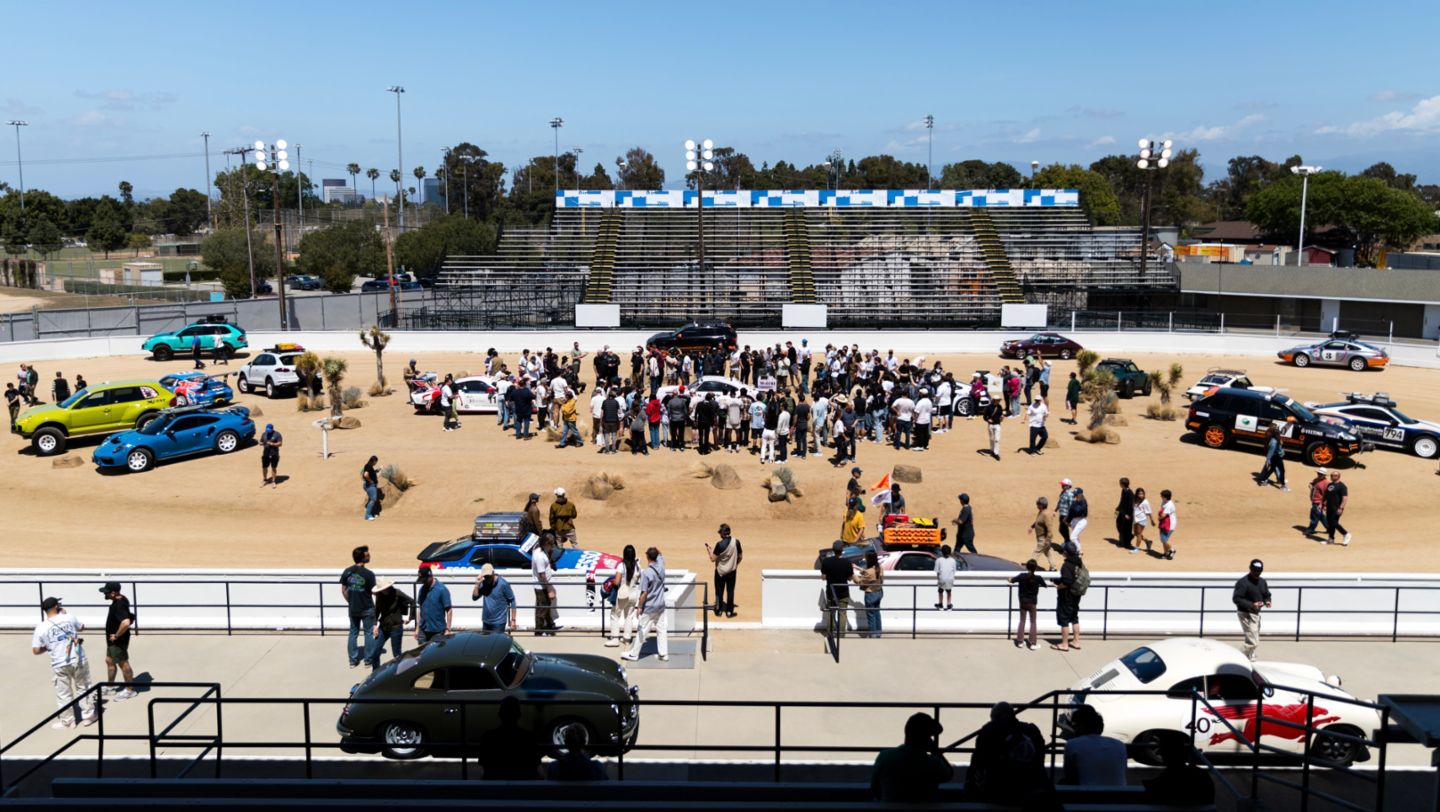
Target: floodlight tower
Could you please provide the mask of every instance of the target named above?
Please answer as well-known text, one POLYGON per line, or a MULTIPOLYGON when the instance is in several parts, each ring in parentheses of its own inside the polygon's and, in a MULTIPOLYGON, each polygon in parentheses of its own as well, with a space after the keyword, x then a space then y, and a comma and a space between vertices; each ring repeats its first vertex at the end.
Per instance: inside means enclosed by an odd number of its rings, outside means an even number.
MULTIPOLYGON (((393 85, 386 88, 386 92, 394 92, 396 101, 397 127, 397 168, 404 166, 403 155, 403 135, 401 123, 401 96, 406 92, 404 86, 393 85)), ((403 191, 397 181, 397 196, 399 204, 399 227, 403 233, 405 227, 405 208, 403 191)))
POLYGON ((261 173, 272 169, 272 199, 276 254, 276 287, 280 318, 280 328, 283 332, 288 330, 284 274, 283 228, 280 215, 279 174, 289 169, 287 142, 281 138, 270 145, 258 140, 253 144, 256 153, 255 166, 261 173))
POLYGON ((1302 200, 1301 204, 1299 233, 1297 243, 1297 268, 1305 263, 1303 251, 1304 243, 1305 218, 1308 190, 1308 178, 1313 174, 1320 172, 1323 168, 1319 166, 1311 166, 1302 165, 1290 167, 1291 172, 1302 177, 1302 200))
POLYGON ((933 138, 934 116, 928 113, 923 120, 927 131, 927 192, 933 188, 933 138))
POLYGON ((707 138, 698 143, 694 140, 687 139, 684 143, 687 170, 695 173, 697 180, 698 268, 703 272, 704 266, 704 228, 703 209, 704 173, 713 170, 714 142, 707 138))
POLYGON ((1150 172, 1168 167, 1172 153, 1173 142, 1168 139, 1157 141, 1142 137, 1138 142, 1139 149, 1137 167, 1145 172, 1146 182, 1143 205, 1143 236, 1142 240, 1140 273, 1142 280, 1147 277, 1150 231, 1152 179, 1150 172))
POLYGON ((559 129, 564 126, 564 119, 558 116, 553 118, 549 123, 554 133, 554 151, 553 155, 554 183, 555 194, 558 199, 560 187, 558 157, 558 139, 559 129))

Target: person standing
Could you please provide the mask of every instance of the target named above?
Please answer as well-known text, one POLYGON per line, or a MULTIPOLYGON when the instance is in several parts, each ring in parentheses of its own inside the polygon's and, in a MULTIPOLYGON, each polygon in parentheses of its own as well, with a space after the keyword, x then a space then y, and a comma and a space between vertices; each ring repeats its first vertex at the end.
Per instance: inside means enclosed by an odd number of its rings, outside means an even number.
POLYGON ((1178 526, 1178 513, 1170 490, 1165 489, 1161 491, 1162 503, 1157 524, 1162 545, 1162 557, 1167 560, 1173 560, 1175 553, 1175 548, 1171 540, 1178 526))
MULTIPOLYGON (((1031 651, 1037 650, 1037 618, 1038 596, 1040 589, 1050 587, 1044 578, 1037 575, 1038 565, 1033 557, 1025 563, 1026 572, 1018 574, 1009 581, 1017 586, 1017 596, 1019 604, 1019 613, 1014 643, 1017 648, 1025 646, 1031 651), (1029 626, 1028 642, 1026 638, 1026 628, 1027 618, 1029 626)), ((1041 516, 1045 515, 1042 507, 1041 516)))
POLYGON ((732 537, 730 525, 723 523, 718 528, 719 539, 714 545, 706 544, 707 555, 715 567, 716 597, 714 611, 717 616, 735 617, 735 586, 737 578, 738 568, 743 559, 743 550, 740 540, 732 537))
POLYGON ((928 450, 934 413, 934 405, 929 395, 929 389, 921 389, 914 408, 913 432, 914 436, 913 447, 917 450, 922 452, 928 450))
POLYGON ((848 612, 850 604, 849 582, 854 578, 854 567, 842 557, 846 544, 838 539, 832 543, 831 555, 822 560, 819 568, 823 583, 822 604, 825 608, 827 632, 830 636, 839 636, 843 637, 848 626, 848 612))
POLYGON ((1339 522, 1348 505, 1348 487, 1341 481, 1341 475, 1339 471, 1334 471, 1329 474, 1330 480, 1325 492, 1325 522, 1327 530, 1327 543, 1334 544, 1336 531, 1343 534, 1340 544, 1347 547, 1351 541, 1351 533, 1339 522))
POLYGON ((895 424, 895 430, 892 440, 893 448, 898 449, 902 447, 902 438, 905 448, 910 448, 912 444, 912 429, 915 416, 915 402, 905 394, 903 388, 899 395, 890 403, 890 409, 894 416, 895 424))
POLYGON ((1089 573, 1085 567, 1078 547, 1073 544, 1067 544, 1065 548, 1065 560, 1062 566, 1057 591, 1056 615, 1058 624, 1061 629, 1061 641, 1059 645, 1052 645, 1051 648, 1058 651, 1080 650, 1080 627, 1078 614, 1081 599, 1088 590, 1089 582, 1089 573))
POLYGON ((584 444, 580 436, 577 425, 578 417, 578 408, 577 399, 573 394, 566 392, 559 406, 559 411, 561 427, 561 435, 555 448, 565 448, 572 444, 582 448, 584 444))
POLYGON ((1057 522, 1061 537, 1063 542, 1068 543, 1070 539, 1069 530, 1069 520, 1074 494, 1072 481, 1068 478, 1063 478, 1060 482, 1061 490, 1057 498, 1056 510, 1057 522))
POLYGON ((999 399, 991 399, 982 414, 987 427, 989 439, 989 453, 996 461, 1000 460, 1001 435, 1002 425, 1006 415, 1004 407, 999 399))
POLYGON ((91 687, 88 662, 80 635, 84 628, 83 623, 66 613, 59 599, 47 596, 39 606, 46 616, 36 627, 32 636, 32 655, 49 654, 57 703, 62 712, 67 710, 73 703, 77 703, 78 719, 70 713, 63 713, 51 726, 56 729, 74 728, 77 724, 93 725, 98 719, 94 697, 87 695, 91 687))
POLYGON ((280 457, 280 450, 283 443, 283 435, 274 429, 273 424, 267 424, 260 438, 260 444, 262 448, 262 487, 266 484, 271 484, 273 489, 278 486, 278 465, 280 457))
POLYGON ((1051 366, 1051 362, 1043 359, 1039 374, 1040 397, 1048 401, 1050 384, 1051 366))
POLYGON ((1048 519, 1048 498, 1041 496, 1036 499, 1037 513, 1030 527, 1035 537, 1035 544, 1032 556, 1044 556, 1048 571, 1055 571, 1052 554, 1053 538, 1048 519))
POLYGON ((1114 523, 1117 533, 1117 539, 1121 547, 1125 548, 1132 555, 1139 551, 1133 544, 1133 532, 1135 497, 1134 492, 1130 487, 1130 480, 1126 477, 1122 477, 1119 481, 1121 489, 1119 500, 1115 509, 1114 523))
POLYGON ((573 548, 578 548, 578 538, 574 522, 579 514, 576 505, 568 499, 565 489, 558 486, 554 491, 555 500, 549 508, 549 517, 550 529, 554 536, 555 542, 562 545, 567 544, 573 548))
POLYGON ((651 449, 658 449, 660 445, 660 429, 662 418, 662 404, 653 390, 645 405, 645 413, 649 434, 649 444, 651 449))
POLYGON ((414 599, 395 587, 394 581, 388 578, 380 578, 372 591, 375 599, 377 624, 374 635, 375 641, 369 660, 372 671, 378 669, 386 642, 389 642, 392 659, 398 658, 402 652, 404 629, 415 621, 416 609, 414 599))
POLYGON ((1069 423, 1075 426, 1078 422, 1077 416, 1079 402, 1081 394, 1081 385, 1075 372, 1071 372, 1067 383, 1066 390, 1065 405, 1069 413, 1069 423))
POLYGON ((847 545, 853 545, 862 543, 865 526, 865 506, 858 496, 852 498, 848 501, 840 535, 840 541, 847 545))
POLYGON ((653 627, 656 635, 658 659, 663 662, 669 660, 666 607, 665 603, 666 575, 664 559, 657 548, 652 546, 646 550, 647 565, 642 572, 639 587, 638 609, 639 619, 637 634, 630 650, 621 659, 637 661, 647 635, 653 627))
POLYGON ((118 667, 127 685, 122 689, 114 691, 113 698, 117 701, 124 701, 137 695, 133 687, 135 679, 129 660, 128 648, 131 629, 135 619, 129 599, 123 595, 119 583, 112 581, 101 586, 100 591, 110 603, 106 624, 106 654, 107 682, 114 683, 118 667))
POLYGON ((925 713, 915 713, 907 720, 904 730, 904 744, 880 751, 873 764, 870 785, 872 797, 883 804, 917 804, 933 802, 939 798, 939 786, 950 781, 954 774, 953 767, 946 761, 938 739, 944 728, 935 718, 925 713))
POLYGON ((942 545, 940 549, 940 555, 935 559, 934 568, 937 584, 937 601, 934 605, 934 609, 948 611, 953 609, 952 595, 955 576, 957 569, 957 562, 949 545, 942 545))
POLYGON ((507 581, 496 573, 492 563, 485 563, 476 579, 472 592, 472 601, 482 601, 482 630, 488 632, 498 632, 513 631, 517 626, 517 603, 513 590, 507 581))
POLYGON ((1255 479, 1257 485, 1262 486, 1268 484, 1272 474, 1276 477, 1278 486, 1286 493, 1290 490, 1286 482, 1284 463, 1285 451, 1278 424, 1271 423, 1266 432, 1265 459, 1264 465, 1255 479))
POLYGON ((608 647, 619 647, 622 643, 629 645, 634 634, 637 623, 636 610, 641 572, 636 551, 633 545, 628 544, 623 548, 621 564, 616 570, 612 578, 614 586, 614 602, 611 613, 611 624, 610 635, 604 644, 608 647))
POLYGON ((1233 594, 1233 599, 1244 638, 1242 649, 1249 660, 1255 661, 1258 646, 1261 623, 1260 616, 1262 610, 1270 608, 1272 595, 1263 576, 1264 562, 1257 558, 1250 562, 1248 573, 1237 580, 1233 594))
POLYGON ((961 504, 961 509, 956 519, 951 522, 957 526, 957 541, 955 551, 957 555, 963 549, 968 549, 971 554, 978 554, 974 541, 975 536, 973 511, 970 505, 970 498, 968 493, 961 493, 958 497, 961 504))
POLYGON ((884 574, 879 562, 877 553, 873 548, 865 551, 865 564, 855 579, 862 590, 866 616, 866 637, 877 638, 882 635, 882 613, 880 607, 884 592, 883 588, 884 574))
POLYGON ((21 406, 22 395, 13 382, 7 382, 5 392, 5 398, 9 416, 9 428, 12 433, 16 432, 15 426, 21 406))
POLYGON ((375 606, 372 592, 376 584, 376 576, 367 566, 371 559, 368 546, 363 545, 352 549, 353 564, 341 573, 339 580, 342 590, 342 596, 348 607, 349 627, 347 642, 348 659, 351 668, 358 667, 362 660, 370 659, 373 644, 372 631, 375 627, 375 606), (363 637, 364 648, 357 645, 357 638, 363 637))
POLYGON ((52 402, 58 404, 69 398, 71 393, 69 383, 63 376, 62 372, 57 370, 52 385, 52 402))
POLYGON ((202 346, 203 340, 198 337, 194 337, 191 344, 193 365, 193 370, 201 370, 206 367, 202 360, 202 346))
POLYGON ((1076 487, 1072 490, 1074 495, 1070 506, 1069 517, 1069 538, 1066 544, 1074 546, 1078 552, 1081 548, 1081 536, 1088 523, 1088 501, 1085 496, 1083 488, 1076 487))
POLYGON ((666 405, 666 409, 670 430, 672 452, 683 452, 685 448, 685 432, 686 422, 689 417, 689 398, 686 394, 686 387, 682 384, 675 393, 671 395, 666 405))
POLYGON ((795 441, 795 457, 802 459, 807 457, 809 449, 809 438, 808 434, 812 417, 812 410, 803 387, 798 397, 794 411, 792 424, 795 441))
POLYGON ((530 440, 534 435, 529 431, 535 402, 534 392, 529 389, 528 379, 521 377, 515 386, 507 390, 514 413, 515 439, 530 440))
POLYGON ((376 467, 378 460, 378 456, 372 455, 362 469, 362 483, 366 496, 366 502, 364 514, 365 521, 372 521, 379 515, 381 498, 378 482, 378 473, 376 467))
POLYGON ((531 559, 532 576, 534 580, 535 602, 534 619, 536 636, 553 636, 561 627, 557 625, 556 596, 554 581, 554 566, 550 556, 555 544, 554 532, 541 533, 536 550, 531 559))
POLYGON ((1145 537, 1145 533, 1151 521, 1153 509, 1148 499, 1144 488, 1136 488, 1134 498, 1133 525, 1133 543, 1132 550, 1138 550, 1139 545, 1143 543, 1148 554, 1152 548, 1151 541, 1145 537))
POLYGON ((1308 523, 1303 532, 1306 536, 1314 536, 1318 526, 1325 522, 1325 500, 1328 483, 1328 470, 1322 467, 1316 470, 1315 478, 1309 484, 1310 509, 1308 523))
POLYGON ((452 599, 447 586, 436 577, 430 567, 421 566, 417 574, 417 583, 422 584, 417 598, 418 610, 417 627, 415 635, 417 641, 423 645, 434 638, 450 633, 452 628, 452 599))
POLYGON ((778 412, 776 424, 776 460, 782 464, 788 461, 788 451, 792 419, 792 415, 788 405, 784 400, 780 400, 778 407, 778 412))
POLYGON ((25 367, 26 371, 25 376, 25 385, 29 400, 30 405, 35 405, 39 403, 38 398, 38 391, 39 375, 32 363, 25 367))
POLYGON ((453 375, 447 373, 441 389, 442 410, 444 414, 443 431, 450 432, 460 428, 458 413, 460 396, 458 386, 454 380, 453 375))
POLYGON ((1048 442, 1048 430, 1045 425, 1048 415, 1048 408, 1045 397, 1043 395, 1032 400, 1026 410, 1027 420, 1029 431, 1029 439, 1028 452, 1032 455, 1043 455, 1043 450, 1048 442))

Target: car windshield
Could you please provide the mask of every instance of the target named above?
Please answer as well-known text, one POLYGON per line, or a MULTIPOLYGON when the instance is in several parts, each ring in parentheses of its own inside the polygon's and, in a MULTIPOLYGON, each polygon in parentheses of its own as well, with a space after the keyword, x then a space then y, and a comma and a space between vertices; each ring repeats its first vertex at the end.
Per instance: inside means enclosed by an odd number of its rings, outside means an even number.
POLYGON ((1378 353, 1383 352, 1380 348, 1374 345, 1368 343, 1355 341, 1354 344, 1359 348, 1378 353))
POLYGON ((162 417, 151 420, 139 429, 140 434, 148 436, 155 436, 161 434, 166 428, 172 424, 174 418, 166 417, 162 417))
POLYGON ((444 544, 428 555, 426 559, 432 561, 441 561, 459 557, 475 543, 471 537, 462 537, 444 544))
POLYGON ((1143 684, 1149 684, 1163 675, 1166 670, 1166 666, 1162 658, 1154 651, 1147 647, 1141 647, 1121 657, 1120 662, 1143 684))
POLYGON ((78 391, 58 404, 60 408, 69 408, 82 399, 88 394, 88 388, 78 391))
POLYGON ((515 685, 517 679, 526 669, 529 659, 529 655, 519 643, 512 638, 510 651, 505 654, 495 667, 495 672, 505 686, 515 685))
POLYGON ((1307 408, 1298 402, 1284 396, 1277 396, 1274 401, 1286 406, 1299 418, 1307 422, 1313 422, 1318 421, 1318 417, 1307 408))

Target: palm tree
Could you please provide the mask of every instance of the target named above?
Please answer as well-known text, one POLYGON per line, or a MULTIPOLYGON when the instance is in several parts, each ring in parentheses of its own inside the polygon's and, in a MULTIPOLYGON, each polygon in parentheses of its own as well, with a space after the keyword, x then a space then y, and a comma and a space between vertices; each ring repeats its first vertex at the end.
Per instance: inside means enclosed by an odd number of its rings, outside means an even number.
POLYGON ((417 166, 412 171, 412 173, 417 180, 417 186, 423 188, 423 180, 426 176, 426 171, 423 166, 417 166))
POLYGON ((331 398, 331 417, 340 417, 343 412, 343 393, 341 385, 348 367, 347 361, 341 358, 327 357, 322 360, 321 369, 331 398))
POLYGON ((376 358, 376 372, 378 389, 382 391, 386 388, 386 381, 383 366, 383 353, 390 340, 390 336, 379 328, 377 324, 372 326, 369 330, 362 330, 359 335, 363 345, 375 352, 376 358))
POLYGON ((352 189, 358 193, 357 182, 357 177, 361 170, 359 163, 349 163, 347 166, 347 172, 352 175, 352 189))
POLYGON ((448 174, 443 166, 435 169, 434 176, 441 185, 441 193, 444 199, 445 213, 449 215, 448 188, 448 174))
POLYGON ((376 198, 375 183, 380 175, 379 169, 374 168, 370 168, 366 170, 367 178, 372 181, 372 200, 376 198))
POLYGON ((397 199, 397 205, 403 205, 404 199, 404 190, 401 184, 402 173, 397 169, 392 169, 389 174, 389 179, 396 185, 397 199))

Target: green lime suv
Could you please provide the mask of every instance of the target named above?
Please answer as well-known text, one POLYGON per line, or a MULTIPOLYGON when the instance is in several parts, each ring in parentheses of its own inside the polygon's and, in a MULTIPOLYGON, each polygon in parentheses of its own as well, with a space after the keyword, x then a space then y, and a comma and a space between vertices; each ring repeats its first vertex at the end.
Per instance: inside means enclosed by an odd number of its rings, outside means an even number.
POLYGON ((115 432, 141 428, 156 417, 160 411, 175 404, 174 394, 157 382, 144 380, 105 382, 89 386, 58 403, 35 406, 20 414, 16 421, 16 431, 30 441, 37 455, 48 456, 63 453, 71 437, 107 435, 115 432))

